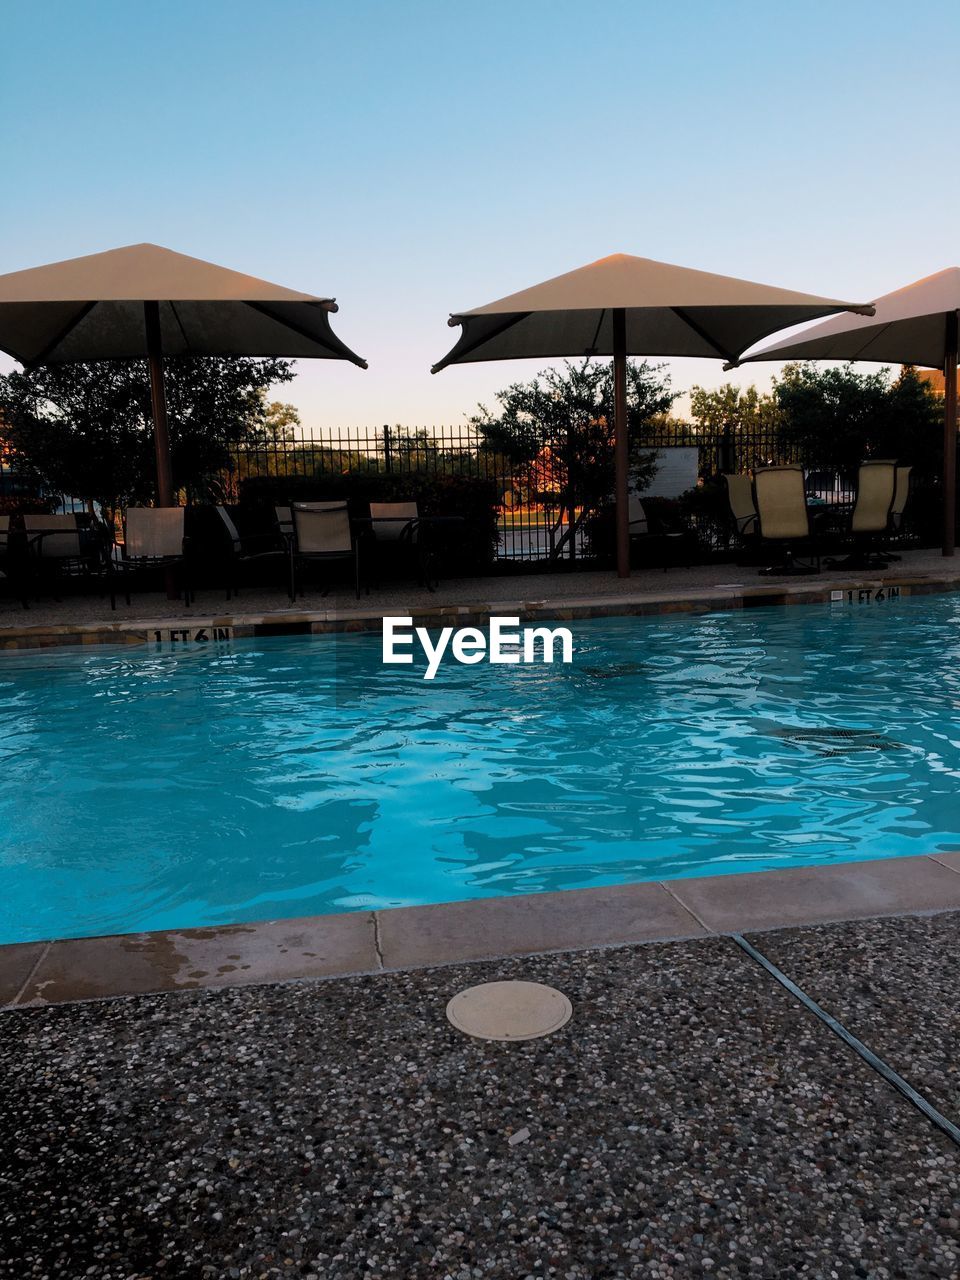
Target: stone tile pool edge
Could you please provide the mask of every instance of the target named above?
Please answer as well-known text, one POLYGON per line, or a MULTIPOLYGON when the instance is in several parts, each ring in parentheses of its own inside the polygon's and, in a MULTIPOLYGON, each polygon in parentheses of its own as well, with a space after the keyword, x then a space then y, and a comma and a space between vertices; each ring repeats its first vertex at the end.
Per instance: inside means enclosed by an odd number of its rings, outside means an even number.
POLYGON ((137 995, 383 973, 510 957, 756 932, 794 926, 960 910, 960 856, 959 852, 657 882, 648 882, 442 904, 156 932, 0 946, 0 1011, 137 995))
MULTIPOLYGON (((693 588, 611 595, 484 601, 404 607, 417 625, 438 627, 453 622, 463 625, 485 625, 492 616, 519 616, 522 622, 620 616, 653 616, 674 613, 702 613, 760 607, 831 603, 849 593, 871 599, 894 590, 901 597, 960 592, 960 567, 956 572, 934 575, 885 573, 822 581, 778 582, 753 586, 693 588)), ((108 644, 134 646, 159 642, 166 645, 195 641, 241 639, 286 635, 313 635, 380 630, 384 609, 346 607, 314 610, 295 608, 282 612, 198 612, 172 617, 69 623, 49 623, 0 627, 0 650, 108 644)))

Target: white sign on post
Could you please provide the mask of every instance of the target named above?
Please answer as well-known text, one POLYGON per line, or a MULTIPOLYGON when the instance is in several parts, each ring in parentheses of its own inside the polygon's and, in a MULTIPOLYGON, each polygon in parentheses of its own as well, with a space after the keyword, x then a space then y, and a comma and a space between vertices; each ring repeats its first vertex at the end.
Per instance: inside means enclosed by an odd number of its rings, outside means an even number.
POLYGON ((642 499, 650 497, 672 499, 696 487, 699 473, 699 449, 695 446, 669 446, 656 450, 657 470, 650 484, 641 495, 642 499))

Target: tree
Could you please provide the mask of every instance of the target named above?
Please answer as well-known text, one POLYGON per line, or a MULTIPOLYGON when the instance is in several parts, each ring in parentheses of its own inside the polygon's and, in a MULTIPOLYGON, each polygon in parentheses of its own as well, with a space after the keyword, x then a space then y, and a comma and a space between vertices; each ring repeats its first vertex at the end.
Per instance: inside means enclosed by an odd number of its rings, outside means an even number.
POLYGON ((297 429, 303 425, 298 411, 292 403, 277 401, 266 401, 266 390, 262 395, 265 402, 263 417, 263 429, 267 439, 274 443, 295 441, 297 429))
POLYGON ((259 393, 262 403, 262 415, 254 415, 245 438, 238 442, 241 447, 232 453, 229 489, 231 497, 238 493, 241 483, 253 475, 264 474, 275 476, 304 473, 312 454, 313 446, 297 440, 297 431, 302 425, 298 410, 293 404, 269 399, 264 387, 259 393))
MULTIPOLYGON (((595 364, 587 357, 580 365, 565 361, 562 369, 546 369, 529 383, 516 383, 497 393, 498 413, 492 413, 482 405, 470 423, 482 437, 484 448, 502 456, 512 468, 522 501, 559 506, 561 519, 568 512, 568 529, 552 553, 558 555, 566 543, 573 557, 578 529, 612 499, 615 474, 614 456, 613 373, 611 364, 595 364)), ((627 367, 627 401, 631 483, 638 492, 647 486, 656 469, 655 455, 642 449, 642 435, 653 419, 666 413, 676 398, 661 367, 630 361, 627 367)))
MULTIPOLYGON (((155 490, 155 467, 149 378, 145 361, 131 361, 57 366, 19 371, 0 377, 0 414, 4 423, 4 439, 22 468, 37 476, 42 485, 54 491, 94 499, 110 512, 123 503, 151 501, 155 490)), ((291 362, 271 358, 168 358, 164 362, 174 485, 194 497, 219 497, 219 478, 231 465, 231 449, 263 433, 267 416, 266 389, 293 379, 291 362)))
POLYGON ((701 465, 705 474, 738 472, 756 464, 758 443, 775 427, 778 410, 776 399, 772 394, 761 394, 754 385, 744 388, 728 383, 712 390, 695 385, 690 392, 691 416, 701 448, 701 465))
POLYGON ((787 365, 773 385, 779 411, 778 435, 782 443, 808 465, 849 472, 867 457, 894 457, 927 473, 936 472, 942 441, 942 404, 931 388, 914 370, 906 366, 895 380, 887 368, 864 374, 855 371, 850 365, 827 369, 805 363, 787 365))
POLYGON ((762 396, 754 385, 744 388, 731 384, 725 384, 718 388, 707 389, 695 384, 690 391, 691 416, 700 433, 713 436, 721 434, 728 428, 747 430, 757 428, 774 404, 774 398, 769 395, 762 396))

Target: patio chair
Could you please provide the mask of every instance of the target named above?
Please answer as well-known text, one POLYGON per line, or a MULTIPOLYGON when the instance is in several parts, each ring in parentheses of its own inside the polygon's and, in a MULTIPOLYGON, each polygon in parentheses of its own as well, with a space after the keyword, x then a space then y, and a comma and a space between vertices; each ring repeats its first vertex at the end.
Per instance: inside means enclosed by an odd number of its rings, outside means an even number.
POLYGON ((890 513, 890 527, 892 532, 896 534, 901 532, 903 524, 903 519, 910 495, 911 476, 913 469, 913 465, 896 465, 894 497, 890 513))
POLYGON ((186 555, 187 540, 184 533, 185 508, 179 507, 163 507, 155 508, 129 507, 124 522, 124 542, 121 560, 111 559, 112 571, 123 575, 125 602, 130 604, 130 592, 127 584, 129 574, 159 569, 172 575, 174 570, 179 572, 184 603, 187 607, 193 602, 194 596, 190 583, 186 555))
MULTIPOLYGON (((896 466, 894 496, 890 511, 889 524, 889 533, 895 539, 900 538, 903 532, 903 524, 905 511, 910 497, 910 482, 913 466, 896 466)), ((901 556, 892 552, 888 546, 884 546, 881 552, 884 558, 891 561, 899 561, 901 556)))
POLYGON ((684 553, 689 544, 685 533, 660 530, 652 531, 647 513, 640 498, 635 492, 631 491, 628 498, 628 524, 631 552, 638 549, 645 560, 646 552, 657 549, 662 553, 664 572, 684 561, 689 568, 689 555, 684 553))
POLYGON ((754 500, 753 485, 750 476, 746 474, 724 474, 723 479, 725 483, 729 507, 737 535, 742 540, 756 537, 758 530, 758 514, 754 500))
POLYGON ((761 575, 782 574, 790 575, 816 573, 820 571, 819 550, 811 535, 809 515, 806 502, 803 470, 798 466, 775 466, 757 469, 754 474, 754 496, 757 513, 758 534, 764 543, 776 544, 782 551, 784 558, 781 563, 760 570, 761 575), (805 560, 797 558, 798 554, 805 556, 805 560))
POLYGON ((106 540, 99 525, 87 523, 81 526, 76 513, 56 514, 34 514, 23 515, 27 552, 37 576, 51 585, 55 594, 61 583, 66 580, 95 579, 102 585, 107 571, 106 540))
POLYGON ((415 542, 417 536, 416 523, 419 518, 418 505, 415 500, 406 502, 371 502, 369 505, 372 535, 382 542, 415 542))
MULTIPOLYGON (((294 535, 290 548, 290 599, 295 600, 298 593, 303 596, 302 586, 298 582, 298 572, 307 564, 327 564, 339 561, 352 561, 356 598, 360 596, 360 564, 359 545, 352 532, 347 502, 294 503, 291 508, 294 530, 294 535)), ((323 597, 329 593, 329 583, 322 592, 323 597)))
POLYGON ((80 557, 79 532, 75 513, 57 515, 47 514, 27 514, 23 516, 24 528, 28 535, 35 554, 46 560, 64 560, 80 557))
POLYGON ((858 472, 857 495, 847 534, 852 546, 849 555, 842 561, 829 561, 830 567, 849 569, 881 569, 887 567, 890 556, 883 553, 883 541, 890 528, 897 481, 897 465, 895 460, 872 460, 861 464, 858 472))
POLYGON ((430 587, 435 577, 434 557, 431 538, 425 537, 417 501, 397 502, 370 502, 368 528, 378 568, 388 562, 396 566, 406 564, 414 569, 419 582, 430 587))
POLYGON ((19 555, 16 543, 16 534, 10 534, 10 515, 0 515, 0 576, 11 588, 18 597, 23 607, 29 608, 26 589, 25 566, 22 546, 19 555))
MULTIPOLYGON (((295 533, 292 506, 288 505, 275 505, 274 510, 276 527, 288 557, 295 540, 295 533)), ((307 505, 318 510, 330 509, 343 506, 345 499, 340 498, 333 500, 310 501, 307 505)))
POLYGON ((230 514, 223 505, 217 504, 215 509, 229 543, 228 575, 226 593, 227 601, 239 593, 239 578, 241 566, 267 562, 271 560, 287 563, 289 548, 280 531, 241 536, 230 514))
MULTIPOLYGON (((291 542, 294 537, 294 523, 291 505, 275 505, 274 512, 276 527, 288 550, 291 542)), ((311 501, 306 504, 314 509, 320 510, 336 508, 343 506, 346 500, 342 498, 329 500, 311 501)))
POLYGON ((274 507, 274 512, 277 529, 288 550, 294 535, 294 531, 292 511, 290 505, 278 505, 274 507))

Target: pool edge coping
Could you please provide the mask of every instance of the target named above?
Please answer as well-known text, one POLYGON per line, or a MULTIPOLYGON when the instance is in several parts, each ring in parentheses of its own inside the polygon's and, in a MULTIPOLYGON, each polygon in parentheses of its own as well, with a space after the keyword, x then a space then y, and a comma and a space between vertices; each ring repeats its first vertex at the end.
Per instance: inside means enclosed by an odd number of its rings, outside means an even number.
POLYGON ((128 997, 374 975, 545 954, 702 939, 886 917, 960 911, 960 852, 885 858, 816 866, 644 882, 496 898, 144 933, 0 945, 0 1013, 128 997))
MULTIPOLYGON (((391 604, 390 610, 404 609, 417 625, 485 625, 492 616, 517 616, 526 621, 729 611, 761 606, 785 606, 835 603, 835 593, 897 591, 901 597, 960 592, 960 568, 954 573, 933 574, 880 572, 811 581, 741 584, 618 594, 482 600, 463 603, 391 604)), ((345 607, 314 610, 299 608, 274 612, 210 611, 169 617, 68 623, 43 623, 0 627, 0 652, 41 648, 110 644, 117 645, 175 644, 195 641, 198 632, 215 632, 199 641, 376 631, 382 626, 383 609, 345 607)))

